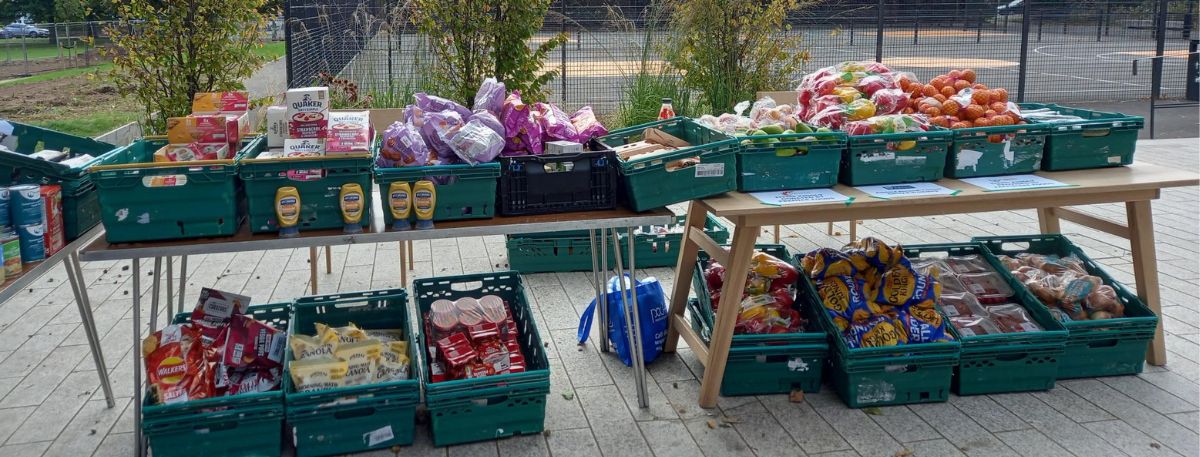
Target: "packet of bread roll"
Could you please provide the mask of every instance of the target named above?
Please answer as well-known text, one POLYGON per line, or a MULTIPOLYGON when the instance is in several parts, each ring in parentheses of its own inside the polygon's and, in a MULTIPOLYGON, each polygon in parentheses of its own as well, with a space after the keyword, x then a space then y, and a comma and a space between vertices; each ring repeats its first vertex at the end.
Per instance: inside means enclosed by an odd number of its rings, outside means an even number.
POLYGON ((404 333, 402 329, 363 329, 368 338, 375 339, 385 344, 396 341, 403 341, 403 335, 404 333))
POLYGON ((320 323, 315 323, 318 337, 326 337, 327 333, 331 332, 337 336, 337 341, 344 343, 363 341, 369 338, 366 333, 355 324, 351 323, 341 327, 332 327, 328 325, 320 323))
POLYGON ((367 340, 340 344, 335 351, 335 357, 348 363, 348 370, 345 379, 345 385, 350 386, 362 385, 372 382, 374 378, 373 372, 376 361, 380 359, 383 346, 378 340, 367 340))
POLYGON ((396 341, 385 344, 375 370, 374 377, 374 382, 387 382, 409 379, 409 370, 410 360, 408 357, 408 344, 404 341, 396 341))
POLYGON ((337 334, 333 332, 328 332, 314 336, 298 334, 292 335, 289 341, 295 360, 301 360, 313 358, 333 358, 334 354, 339 342, 337 338, 337 334))
POLYGON ((296 392, 308 392, 345 386, 346 375, 348 371, 348 365, 346 361, 332 358, 310 358, 312 359, 293 361, 289 363, 289 369, 296 392))

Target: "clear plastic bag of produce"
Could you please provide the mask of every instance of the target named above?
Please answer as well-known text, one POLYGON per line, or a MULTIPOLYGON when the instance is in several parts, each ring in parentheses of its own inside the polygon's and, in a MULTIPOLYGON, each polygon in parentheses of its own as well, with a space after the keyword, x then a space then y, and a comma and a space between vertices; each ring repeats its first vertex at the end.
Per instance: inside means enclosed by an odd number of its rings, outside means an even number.
POLYGON ((505 143, 504 138, 498 134, 490 127, 486 125, 479 119, 472 119, 456 131, 449 141, 450 147, 461 160, 469 164, 474 165, 493 161, 502 151, 505 143))
POLYGON ((383 133, 380 153, 376 163, 381 167, 421 166, 429 162, 429 150, 418 129, 413 124, 397 121, 390 126, 383 133))
POLYGON ((460 117, 464 119, 471 115, 471 111, 460 104, 451 100, 427 94, 423 92, 419 92, 414 95, 417 107, 428 113, 438 112, 448 110, 452 110, 459 114, 460 117))
POLYGON ((596 117, 591 106, 584 106, 570 116, 571 122, 578 132, 578 137, 574 140, 581 143, 587 143, 590 139, 606 135, 608 134, 608 130, 596 117))
POLYGON ((928 121, 923 115, 892 114, 888 115, 877 116, 861 121, 849 122, 843 130, 850 135, 861 135, 895 133, 926 131, 930 128, 928 121))
POLYGON ((493 114, 485 110, 476 110, 467 121, 476 120, 480 121, 484 125, 488 127, 502 137, 504 136, 505 132, 504 126, 502 124, 493 114))
POLYGON ((502 109, 506 94, 506 88, 504 84, 493 77, 485 79, 474 97, 473 110, 486 110, 494 115, 498 115, 502 109))
POLYGON ((572 123, 570 118, 560 109, 556 106, 552 104, 539 102, 534 104, 533 109, 534 114, 542 127, 547 138, 556 140, 575 141, 579 136, 579 132, 572 123))
POLYGON ((909 98, 900 88, 885 88, 874 91, 869 100, 875 105, 875 115, 886 115, 899 113, 908 106, 909 98))
POLYGON ((454 131, 463 125, 464 121, 460 114, 452 110, 426 113, 425 122, 421 128, 421 134, 426 143, 444 163, 452 163, 457 160, 454 152, 447 143, 448 139, 453 136, 454 131))
POLYGON ((543 154, 543 146, 542 141, 543 133, 542 128, 534 118, 531 107, 522 101, 519 91, 514 91, 506 98, 501 111, 500 120, 505 129, 505 144, 502 154, 506 156, 539 155, 543 154))

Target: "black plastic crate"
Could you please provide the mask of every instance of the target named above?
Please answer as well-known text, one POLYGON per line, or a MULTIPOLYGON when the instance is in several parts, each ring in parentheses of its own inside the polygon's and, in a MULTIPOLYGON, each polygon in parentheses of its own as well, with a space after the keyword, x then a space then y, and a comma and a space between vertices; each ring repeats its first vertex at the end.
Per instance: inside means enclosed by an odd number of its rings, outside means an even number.
POLYGON ((556 213, 578 211, 612 209, 616 207, 618 183, 618 164, 612 150, 603 151, 537 156, 506 157, 501 159, 501 172, 498 197, 500 214, 508 216, 556 213))

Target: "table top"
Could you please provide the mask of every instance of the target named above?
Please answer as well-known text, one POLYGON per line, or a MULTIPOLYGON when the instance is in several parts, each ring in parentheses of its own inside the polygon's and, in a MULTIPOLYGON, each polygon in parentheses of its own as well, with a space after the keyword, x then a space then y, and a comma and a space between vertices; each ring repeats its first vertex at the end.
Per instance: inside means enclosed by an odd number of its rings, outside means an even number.
POLYGON ((371 227, 358 234, 346 234, 340 229, 303 231, 295 238, 280 238, 277 233, 252 234, 249 225, 244 223, 238 232, 233 236, 151 242, 110 244, 102 237, 87 245, 79 254, 82 261, 120 260, 125 259, 296 248, 367 243, 378 243, 416 240, 576 230, 631 227, 645 225, 665 225, 675 223, 675 215, 665 208, 639 213, 624 209, 524 216, 497 216, 492 218, 437 222, 432 230, 388 231, 383 221, 382 211, 377 194, 374 199, 371 227))
POLYGON ((824 212, 828 214, 836 212, 851 213, 869 208, 898 210, 897 217, 918 214, 902 214, 904 207, 934 207, 951 203, 959 206, 977 204, 980 212, 1008 206, 1013 208, 1067 206, 1073 198, 1089 195, 1113 194, 1111 201, 1129 201, 1117 197, 1121 192, 1154 191, 1164 188, 1200 185, 1200 176, 1193 172, 1135 161, 1131 166, 1097 169, 1034 173, 1041 176, 1074 186, 1004 191, 987 191, 963 181, 952 179, 941 179, 935 184, 962 191, 953 196, 935 196, 888 199, 874 198, 855 188, 839 184, 832 189, 855 200, 849 205, 842 202, 773 206, 764 204, 749 193, 733 192, 701 200, 701 204, 716 216, 725 217, 772 215, 824 212), (1061 199, 1068 204, 1056 205, 1055 199, 1061 199))
POLYGON ((23 264, 22 275, 8 278, 0 284, 0 304, 24 290, 47 271, 61 263, 70 253, 94 239, 103 232, 102 226, 97 225, 45 260, 23 264))

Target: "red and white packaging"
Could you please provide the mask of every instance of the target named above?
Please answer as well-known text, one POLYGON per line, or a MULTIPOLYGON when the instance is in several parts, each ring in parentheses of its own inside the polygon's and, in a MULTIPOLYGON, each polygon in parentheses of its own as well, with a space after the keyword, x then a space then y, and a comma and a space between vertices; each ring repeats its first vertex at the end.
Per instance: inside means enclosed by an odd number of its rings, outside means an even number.
POLYGON ((171 404, 213 397, 215 393, 214 380, 210 365, 205 359, 204 350, 198 331, 188 324, 174 324, 155 332, 142 341, 142 349, 148 382, 157 393, 159 404, 171 404))
POLYGON ((228 125, 229 119, 224 115, 197 115, 193 116, 167 118, 167 134, 168 142, 174 144, 203 143, 216 143, 231 144, 228 125))
POLYGON ((65 241, 62 208, 62 198, 61 185, 41 185, 40 192, 43 203, 43 219, 45 223, 44 242, 46 258, 61 250, 65 245, 65 241))
POLYGON ((235 314, 230 319, 225 335, 222 362, 224 366, 231 368, 259 367, 270 368, 280 367, 284 354, 286 335, 271 326, 245 315, 235 314))
POLYGON ((230 151, 236 151, 240 150, 240 142, 242 137, 250 134, 250 117, 249 113, 232 114, 228 113, 221 114, 226 117, 226 133, 229 140, 230 151))
POLYGON ((284 140, 284 149, 283 153, 284 157, 315 157, 325 155, 325 144, 324 140, 318 139, 289 139, 284 140))
POLYGON ((160 156, 171 162, 185 162, 207 160, 221 160, 231 158, 228 144, 224 143, 188 143, 184 144, 168 144, 163 146, 155 155, 160 156))
POLYGON ((288 123, 288 138, 297 139, 307 138, 312 139, 326 138, 330 116, 330 101, 327 87, 309 87, 305 88, 290 89, 285 93, 286 115, 288 123))
POLYGON ((331 155, 336 154, 369 154, 373 148, 374 134, 370 121, 369 111, 346 111, 336 110, 330 112, 330 121, 326 138, 326 153, 331 155))
POLYGON ((239 113, 246 113, 249 109, 249 94, 245 91, 226 91, 224 92, 201 92, 194 94, 192 105, 192 114, 200 114, 239 113))
POLYGON ((251 300, 250 297, 215 290, 207 288, 202 288, 197 305, 192 314, 191 319, 203 336, 209 341, 215 341, 235 315, 243 315, 251 300))

